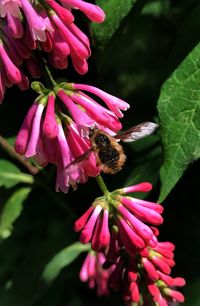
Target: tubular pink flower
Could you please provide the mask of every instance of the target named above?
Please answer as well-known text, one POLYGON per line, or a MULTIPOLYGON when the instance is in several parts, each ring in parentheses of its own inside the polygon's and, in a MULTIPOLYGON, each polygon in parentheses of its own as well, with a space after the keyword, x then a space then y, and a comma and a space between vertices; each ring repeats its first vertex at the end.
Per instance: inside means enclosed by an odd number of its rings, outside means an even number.
POLYGON ((102 209, 102 207, 98 205, 97 205, 91 215, 89 219, 81 233, 80 237, 80 241, 83 243, 88 243, 90 240, 92 236, 95 225, 96 222, 102 209))
POLYGON ((21 73, 19 69, 14 65, 8 56, 8 55, 3 46, 1 42, 0 45, 0 58, 4 66, 6 73, 6 75, 8 79, 10 82, 15 84, 20 82, 21 80, 21 73))
POLYGON ((20 13, 21 1, 19 0, 1 0, 0 5, 0 15, 1 17, 5 17, 7 13, 10 13, 12 16, 19 17, 20 13))
POLYGON ((164 294, 168 297, 172 298, 173 301, 176 301, 182 303, 186 300, 185 299, 183 295, 183 294, 178 291, 167 288, 163 290, 164 294))
POLYGON ((101 253, 89 252, 87 256, 86 257, 79 274, 80 278, 82 282, 89 282, 89 286, 92 290, 95 286, 97 290, 97 294, 101 296, 110 294, 109 293, 108 286, 107 287, 108 279, 109 277, 112 272, 112 267, 106 270, 103 269, 103 265, 105 261, 105 257, 103 253, 101 253))
POLYGON ((31 29, 30 29, 28 24, 26 24, 25 32, 24 35, 23 39, 27 47, 28 47, 32 50, 35 50, 37 48, 37 44, 36 41, 33 36, 31 32, 31 29))
POLYGON ((15 38, 22 38, 22 37, 24 33, 22 24, 19 19, 19 18, 16 17, 12 15, 8 12, 7 14, 7 18, 8 30, 11 36, 15 38))
POLYGON ((95 252, 100 252, 102 250, 101 247, 100 243, 99 242, 99 236, 101 231, 102 225, 102 218, 98 218, 96 222, 95 227, 92 234, 91 241, 91 246, 92 250, 97 251, 95 252))
POLYGON ((77 8, 81 10, 90 20, 97 23, 101 23, 104 21, 105 17, 105 15, 101 8, 93 4, 85 2, 86 1, 76 0, 61 0, 61 4, 62 3, 68 7, 75 8, 75 9, 77 8))
MULTIPOLYGON (((87 282, 89 278, 88 267, 90 263, 91 259, 91 256, 95 256, 92 253, 88 253, 84 261, 79 274, 80 280, 83 282, 87 282)), ((94 268, 94 265, 93 266, 94 268)))
POLYGON ((40 104, 38 104, 37 108, 34 115, 32 126, 31 134, 30 136, 28 146, 25 155, 27 158, 30 157, 34 156, 37 152, 37 145, 39 140, 40 132, 40 124, 42 117, 42 116, 44 109, 44 105, 40 104))
POLYGON ((45 41, 46 39, 46 35, 45 31, 46 29, 46 25, 44 21, 41 16, 39 16, 35 10, 33 8, 30 2, 26 0, 20 0, 22 5, 23 10, 26 16, 26 19, 29 25, 30 32, 33 40, 45 41))
POLYGON ((88 210, 74 223, 74 227, 73 228, 75 232, 78 232, 83 229, 86 224, 87 221, 89 217, 93 211, 94 210, 94 206, 90 206, 88 210))
POLYGON ((78 90, 81 90, 90 92, 102 99, 106 104, 108 107, 117 117, 122 118, 123 116, 121 110, 126 111, 130 106, 129 104, 122 100, 116 97, 105 92, 104 91, 93 86, 86 85, 82 84, 73 84, 74 88, 78 90))
MULTIPOLYGON (((128 224, 123 218, 120 218, 118 221, 118 225, 120 234, 122 241, 128 240, 127 241, 129 244, 130 248, 133 247, 134 252, 135 252, 135 248, 141 249, 145 247, 145 243, 144 242, 140 237, 128 224)), ((132 251, 131 254, 129 255, 132 255, 132 251)))
POLYGON ((137 217, 142 221, 150 223, 153 225, 158 225, 162 224, 163 220, 163 219, 160 214, 163 209, 159 204, 154 204, 154 206, 151 202, 150 204, 146 201, 140 200, 133 198, 122 197, 121 202, 127 208, 133 213, 134 213, 136 217, 137 217), (159 212, 155 211, 157 210, 161 210, 159 212), (146 207, 146 206, 150 206, 151 207, 146 207), (158 207, 158 208, 156 207, 157 205, 158 207))
POLYGON ((110 243, 110 234, 108 225, 109 219, 109 213, 107 209, 104 209, 103 212, 102 225, 99 237, 99 241, 101 248, 102 249, 103 249, 109 245, 110 243))
POLYGON ((6 37, 5 41, 6 43, 6 50, 7 54, 14 65, 17 66, 21 65, 23 63, 23 59, 17 51, 15 46, 11 41, 10 37, 6 37))
POLYGON ((58 124, 58 133, 57 138, 61 155, 61 158, 62 162, 64 168, 65 167, 73 160, 73 156, 69 148, 69 146, 65 136, 63 128, 61 124, 58 124))
POLYGON ((94 118, 94 120, 100 124, 105 126, 110 129, 116 132, 120 130, 122 126, 118 119, 113 113, 97 103, 89 97, 84 94, 85 95, 72 94, 71 96, 72 100, 83 107, 86 111, 90 117, 94 118))
MULTIPOLYGON (((41 49, 45 52, 49 53, 50 52, 52 51, 52 46, 53 42, 52 41, 52 37, 51 32, 50 34, 47 30, 46 32, 46 41, 44 42, 40 42, 41 49)), ((54 33, 56 32, 54 29, 54 33)))
POLYGON ((140 294, 138 286, 136 282, 132 282, 130 286, 131 298, 132 302, 137 303, 139 303, 140 299, 140 294))
POLYGON ((78 58, 74 52, 71 52, 71 57, 74 68, 79 74, 83 75, 87 73, 88 71, 88 67, 87 60, 78 58))
POLYGON ((154 266, 148 259, 149 258, 142 258, 142 263, 145 269, 150 280, 155 281, 157 281, 159 278, 159 276, 157 272, 155 267, 154 266))
MULTIPOLYGON (((82 137, 81 136, 76 125, 72 123, 73 124, 68 125, 66 133, 66 136, 71 150, 75 159, 79 157, 89 149, 91 145, 90 142, 82 137)), ((100 174, 101 169, 100 168, 97 164, 95 156, 93 152, 92 152, 87 158, 80 163, 80 167, 84 170, 85 174, 92 177, 95 177, 100 174)))
POLYGON ((58 16, 65 25, 67 24, 71 24, 74 20, 74 16, 73 15, 70 11, 70 10, 64 8, 55 1, 53 0, 46 0, 47 4, 49 4, 53 10, 57 13, 58 16))
POLYGON ((84 215, 74 223, 74 230, 77 231, 81 231, 80 240, 83 243, 88 243, 91 239, 91 246, 94 251, 99 252, 103 251, 109 246, 110 242, 110 234, 108 222, 109 217, 109 213, 106 207, 104 207, 106 202, 105 203, 103 197, 102 200, 98 199, 93 203, 92 208, 88 209, 84 215))
POLYGON ((95 125, 95 121, 92 119, 79 108, 77 106, 67 95, 63 90, 59 90, 57 94, 60 99, 64 102, 66 106, 69 110, 71 114, 73 119, 79 127, 80 126, 84 127, 82 126, 90 127, 95 125))
POLYGON ((124 188, 120 190, 122 192, 126 194, 126 193, 141 192, 147 192, 151 190, 152 188, 152 184, 151 184, 147 182, 145 182, 135 185, 127 187, 124 188))
POLYGON ((60 32, 60 33, 64 40, 66 40, 66 41, 69 46, 71 51, 73 51, 76 55, 82 59, 86 59, 89 57, 89 53, 87 49, 81 41, 77 38, 72 33, 62 22, 58 17, 56 14, 52 13, 50 17, 53 23, 60 32))
POLYGON ((68 26, 70 30, 70 31, 84 44, 88 51, 90 57, 91 53, 90 46, 90 42, 87 36, 73 23, 72 23, 68 26))
POLYGON ((50 139, 53 139, 57 137, 58 133, 58 125, 56 121, 55 114, 55 96, 50 94, 48 97, 47 107, 45 115, 44 123, 43 124, 43 132, 46 137, 50 139))
POLYGON ((159 278, 166 284, 169 286, 177 287, 181 287, 185 285, 185 280, 183 278, 179 277, 173 278, 170 276, 165 274, 160 271, 158 271, 159 278))
POLYGON ((110 238, 110 242, 109 247, 106 253, 106 257, 107 261, 113 264, 114 263, 115 263, 118 257, 118 253, 120 249, 118 242, 118 235, 115 229, 113 227, 111 230, 110 238))
POLYGON ((154 236, 153 232, 150 227, 145 224, 142 222, 127 210, 123 205, 119 205, 118 208, 118 210, 123 218, 124 218, 130 223, 132 227, 139 236, 147 243, 151 240, 152 236, 154 236))
POLYGON ((23 155, 24 155, 27 149, 29 138, 30 137, 32 124, 35 113, 38 107, 38 103, 34 103, 29 110, 24 120, 21 128, 17 136, 15 143, 15 149, 18 154, 23 155))
POLYGON ((71 152, 67 141, 62 127, 61 124, 58 124, 58 134, 57 136, 58 146, 57 167, 57 189, 55 190, 59 191, 59 189, 64 192, 67 192, 70 185, 75 189, 77 188, 77 183, 82 182, 82 183, 86 182, 87 178, 82 169, 77 167, 68 171, 66 171, 66 166, 73 160, 73 156, 72 152, 71 152))
POLYGON ((149 282, 147 286, 148 290, 150 293, 154 300, 155 301, 159 300, 160 298, 160 296, 161 294, 159 289, 154 282, 149 282))

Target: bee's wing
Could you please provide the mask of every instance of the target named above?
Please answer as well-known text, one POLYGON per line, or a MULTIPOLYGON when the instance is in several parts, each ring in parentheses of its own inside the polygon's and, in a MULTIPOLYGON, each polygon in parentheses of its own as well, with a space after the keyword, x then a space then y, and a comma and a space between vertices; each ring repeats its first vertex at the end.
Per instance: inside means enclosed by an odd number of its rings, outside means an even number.
POLYGON ((81 155, 77 158, 73 160, 70 164, 67 165, 65 169, 68 171, 70 171, 77 167, 78 167, 79 164, 86 159, 87 159, 88 156, 93 149, 91 148, 93 147, 90 148, 87 150, 81 155))
POLYGON ((139 139, 149 135, 153 133, 158 127, 159 126, 155 123, 149 122, 144 122, 131 128, 125 131, 123 131, 114 136, 115 138, 124 142, 130 142, 135 141, 139 139))

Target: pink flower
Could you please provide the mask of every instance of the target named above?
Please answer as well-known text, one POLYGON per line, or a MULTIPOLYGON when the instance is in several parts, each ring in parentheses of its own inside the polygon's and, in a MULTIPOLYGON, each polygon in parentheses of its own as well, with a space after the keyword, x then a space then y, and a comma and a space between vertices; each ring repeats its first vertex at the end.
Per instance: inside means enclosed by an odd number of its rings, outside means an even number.
POLYGON ((95 87, 89 85, 79 84, 74 84, 70 85, 75 89, 81 92, 82 91, 86 91, 91 93, 97 96, 104 101, 107 106, 116 116, 120 118, 123 117, 121 110, 125 111, 130 107, 129 104, 122 100, 105 92, 102 90, 95 87))
POLYGON ((105 256, 101 253, 89 252, 85 259, 84 263, 83 264, 79 275, 82 282, 88 282, 89 284, 89 288, 92 289, 96 287, 97 293, 100 296, 108 295, 109 291, 107 285, 108 279, 111 273, 113 268, 111 266, 110 268, 105 270, 103 267, 103 265, 105 261, 105 256))
POLYGON ((118 119, 122 117, 122 113, 118 110, 126 110, 129 108, 129 104, 123 101, 118 98, 107 93, 97 88, 87 85, 72 84, 68 83, 67 84, 63 83, 62 85, 64 90, 58 91, 58 95, 61 99, 66 105, 69 109, 74 120, 77 124, 90 127, 95 126, 100 129, 105 131, 109 130, 115 132, 119 131, 122 126, 118 119), (79 90, 79 88, 90 92, 94 94, 104 102, 105 102, 109 109, 101 105, 94 100, 89 96, 85 94, 82 90, 79 90), (81 106, 82 111, 76 106, 81 106))
POLYGON ((93 4, 80 0, 61 0, 61 3, 68 8, 80 9, 91 21, 99 23, 103 22, 105 18, 105 15, 103 11, 97 6, 93 4))
POLYGON ((0 15, 1 17, 5 17, 8 13, 12 15, 12 16, 19 17, 20 13, 21 1, 19 0, 1 0, 0 5, 0 15))
MULTIPOLYGON (((96 157, 94 152, 90 152, 87 157, 78 163, 71 163, 75 160, 91 149, 91 142, 88 135, 82 136, 89 132, 89 128, 97 127, 108 132, 108 133, 113 134, 121 128, 121 123, 114 113, 90 98, 85 96, 85 94, 75 90, 68 89, 72 87, 64 82, 54 87, 54 92, 44 88, 42 84, 36 82, 32 85, 38 92, 38 88, 40 88, 39 92, 44 91, 36 100, 34 104, 29 111, 19 132, 16 141, 15 148, 18 153, 28 158, 32 157, 40 166, 44 166, 51 162, 57 166, 57 175, 56 190, 59 191, 67 192, 70 185, 75 189, 78 183, 85 183, 89 177, 95 177, 100 174, 101 168, 97 164, 96 157)), ((37 66, 32 66, 31 74, 37 74, 37 66)), ((23 81, 19 84, 26 86, 26 79, 22 73, 23 81)), ((4 92, 4 79, 2 77, 0 86, 4 92)), ((103 223, 108 218, 108 214, 104 213, 103 223)), ((107 243, 101 241, 102 246, 107 243)), ((34 57, 28 60, 34 60, 34 57)), ((12 69, 10 73, 14 73, 12 69)), ((110 103, 113 103, 111 98, 110 103)))
POLYGON ((100 201, 97 199, 93 204, 86 212, 86 213, 75 222, 74 226, 74 230, 78 232, 79 231, 81 231, 80 240, 83 243, 88 243, 90 240, 91 242, 92 249, 98 252, 104 250, 108 245, 109 247, 110 239, 110 234, 108 226, 108 221, 109 213, 105 206, 103 209, 104 204, 106 204, 102 201, 104 200, 100 201))
MULTIPOLYGON (((43 50, 47 55, 48 60, 53 67, 59 69, 67 69, 69 56, 71 56, 72 62, 75 69, 78 73, 83 74, 87 73, 88 69, 88 65, 87 60, 91 54, 90 46, 90 42, 88 38, 75 24, 72 9, 79 9, 85 13, 88 18, 96 22, 103 22, 105 16, 102 10, 97 6, 83 1, 67 0, 58 2, 54 0, 49 0, 38 3, 34 1, 20 0, 1 0, 0 5, 0 15, 3 20, 1 29, 3 32, 3 42, 0 40, 0 66, 1 70, 0 91, 0 102, 2 102, 6 88, 11 86, 16 83, 22 91, 29 87, 28 77, 24 76, 20 68, 25 60, 31 77, 35 78, 40 77, 41 73, 36 61, 34 61, 33 52, 36 49, 43 50)), ((106 114, 107 118, 112 114, 106 114)))
MULTIPOLYGON (((93 206, 92 213, 87 216, 86 220, 85 217, 81 229, 80 227, 76 228, 76 222, 75 224, 75 231, 81 231, 80 241, 83 243, 87 243, 91 240, 92 249, 96 251, 102 250, 109 246, 110 240, 110 235, 109 220, 112 219, 112 224, 116 226, 118 233, 118 237, 115 237, 115 240, 120 238, 120 242, 129 254, 133 256, 140 250, 143 250, 147 246, 157 247, 157 238, 154 229, 145 223, 149 223, 153 225, 157 225, 161 224, 163 220, 160 214, 162 213, 163 209, 159 204, 133 198, 121 196, 125 191, 129 192, 133 190, 138 191, 147 191, 150 187, 150 183, 142 183, 137 185, 123 189, 120 189, 107 194, 100 198, 98 198, 94 201, 93 206)), ((159 259, 152 259, 158 263, 159 259)), ((109 248, 110 255, 113 251, 109 248)), ((80 223, 81 217, 77 222, 80 223)))
POLYGON ((7 20, 8 30, 10 35, 15 38, 22 38, 22 37, 24 33, 24 32, 22 24, 19 19, 8 12, 7 15, 7 20))
MULTIPOLYGON (((159 243, 154 247, 148 247, 141 251, 142 259, 143 264, 150 278, 151 278, 151 274, 153 270, 158 269, 162 272, 166 274, 170 274, 171 273, 171 269, 175 264, 173 257, 174 245, 171 243, 167 242, 165 243, 159 243)), ((152 281, 154 277, 152 274, 152 281)))
POLYGON ((119 231, 120 237, 127 251, 130 255, 134 255, 138 249, 142 249, 146 246, 157 246, 157 238, 155 234, 153 228, 146 224, 156 225, 160 225, 163 221, 161 214, 163 212, 163 208, 161 205, 147 201, 138 199, 133 197, 128 197, 123 195, 124 193, 135 192, 148 192, 151 188, 151 184, 147 183, 143 183, 136 185, 117 190, 113 196, 113 202, 115 201, 116 204, 114 204, 117 210, 116 220, 119 231))
POLYGON ((0 45, 0 54, 1 64, 2 64, 4 69, 6 73, 5 77, 6 77, 11 84, 16 84, 21 82, 22 78, 21 72, 20 71, 14 64, 10 58, 4 47, 4 46, 1 42, 0 45))
MULTIPOLYGON (((133 256, 128 256, 121 251, 115 263, 112 267, 113 269, 108 281, 108 287, 113 289, 117 291, 121 291, 122 293, 125 304, 129 306, 133 303, 138 303, 142 299, 145 305, 149 305, 153 303, 156 305, 171 305, 170 302, 177 302, 181 303, 184 302, 184 296, 180 292, 176 290, 176 287, 181 287, 185 285, 185 280, 180 277, 173 278, 170 276, 160 271, 158 267, 153 265, 150 261, 146 261, 147 258, 145 258, 137 253, 133 256)), ((172 248, 173 244, 166 242, 168 243, 158 243, 158 247, 166 250, 167 254, 173 253, 172 248)), ((103 265, 106 266, 106 263, 103 265)))

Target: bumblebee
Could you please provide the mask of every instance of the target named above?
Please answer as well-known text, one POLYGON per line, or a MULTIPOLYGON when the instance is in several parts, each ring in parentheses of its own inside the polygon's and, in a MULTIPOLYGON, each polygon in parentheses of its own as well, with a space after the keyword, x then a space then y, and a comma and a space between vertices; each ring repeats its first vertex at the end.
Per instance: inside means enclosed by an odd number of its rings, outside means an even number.
POLYGON ((126 155, 124 153, 123 147, 118 143, 114 137, 112 137, 98 129, 92 129, 89 134, 93 149, 96 154, 97 162, 97 164, 101 166, 101 170, 105 173, 114 174, 121 170, 124 164, 126 159, 126 155))
POLYGON ((157 124, 150 122, 144 122, 129 129, 121 132, 113 136, 108 135, 107 133, 97 128, 90 129, 88 136, 91 142, 91 147, 79 157, 70 163, 67 168, 71 166, 79 163, 88 157, 88 156, 92 151, 96 154, 97 165, 100 165, 102 172, 110 174, 114 174, 121 170, 126 160, 126 156, 124 152, 123 147, 117 142, 121 141, 126 142, 131 142, 152 134, 158 126, 157 124))

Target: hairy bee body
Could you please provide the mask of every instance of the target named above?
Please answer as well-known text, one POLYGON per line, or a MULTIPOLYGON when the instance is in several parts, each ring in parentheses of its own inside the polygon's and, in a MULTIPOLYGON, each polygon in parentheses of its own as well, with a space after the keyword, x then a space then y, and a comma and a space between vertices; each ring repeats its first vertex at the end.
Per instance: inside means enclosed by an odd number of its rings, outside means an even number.
POLYGON ((92 145, 93 150, 96 154, 97 162, 101 167, 102 171, 105 173, 114 174, 121 170, 125 162, 126 158, 124 151, 121 145, 117 142, 115 138, 97 129, 93 129, 90 134, 90 138, 92 145))

